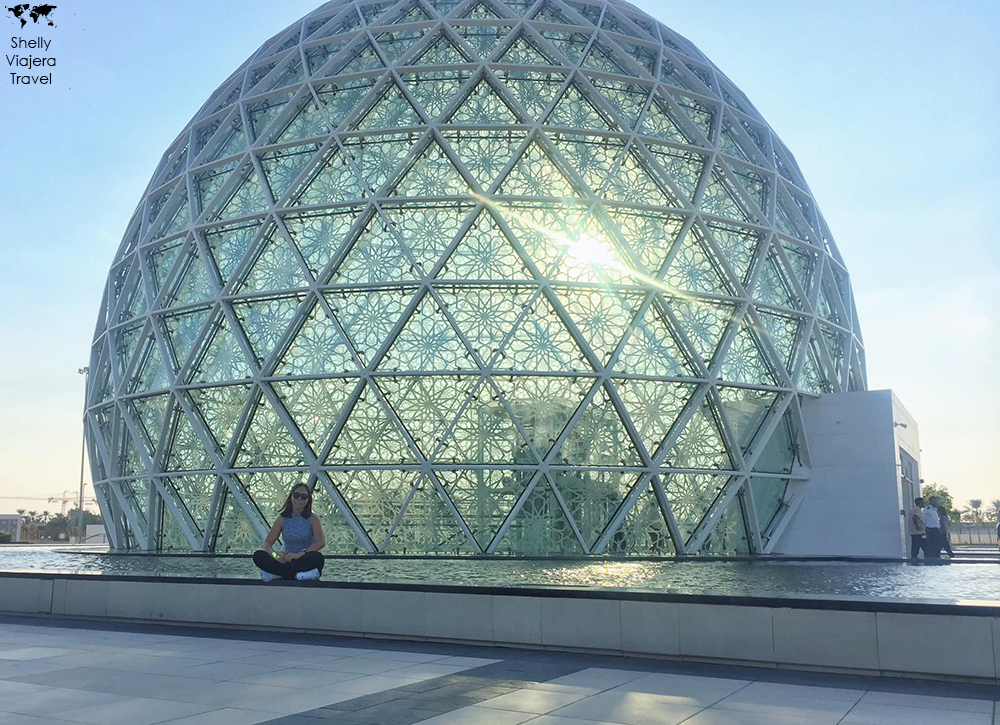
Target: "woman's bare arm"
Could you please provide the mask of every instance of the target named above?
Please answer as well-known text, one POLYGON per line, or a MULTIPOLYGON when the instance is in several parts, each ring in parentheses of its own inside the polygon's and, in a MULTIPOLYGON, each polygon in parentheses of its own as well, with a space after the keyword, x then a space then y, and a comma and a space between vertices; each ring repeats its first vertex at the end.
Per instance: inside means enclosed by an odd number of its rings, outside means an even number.
POLYGON ((283 528, 283 522, 284 520, 282 516, 277 516, 275 521, 265 539, 261 548, 261 549, 270 554, 273 554, 273 546, 281 532, 283 528))
POLYGON ((305 552, 320 551, 325 545, 325 536, 318 516, 313 515, 311 518, 311 526, 314 537, 314 543, 307 548, 305 552))

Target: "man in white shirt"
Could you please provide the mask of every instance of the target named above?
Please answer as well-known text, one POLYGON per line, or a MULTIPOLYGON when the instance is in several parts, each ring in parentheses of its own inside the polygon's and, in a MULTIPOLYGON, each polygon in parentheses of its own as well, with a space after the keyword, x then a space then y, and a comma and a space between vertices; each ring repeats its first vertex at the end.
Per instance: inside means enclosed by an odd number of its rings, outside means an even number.
MULTIPOLYGON (((925 548, 925 527, 923 519, 924 498, 919 497, 914 500, 914 506, 909 513, 907 521, 907 526, 911 541, 911 559, 915 561, 918 557, 921 550, 925 548)), ((1000 540, 1000 534, 997 539, 1000 540)))
POLYGON ((924 508, 922 514, 926 532, 926 539, 925 558, 940 558, 940 552, 943 540, 939 515, 937 509, 938 501, 938 497, 931 497, 929 501, 929 505, 924 508))

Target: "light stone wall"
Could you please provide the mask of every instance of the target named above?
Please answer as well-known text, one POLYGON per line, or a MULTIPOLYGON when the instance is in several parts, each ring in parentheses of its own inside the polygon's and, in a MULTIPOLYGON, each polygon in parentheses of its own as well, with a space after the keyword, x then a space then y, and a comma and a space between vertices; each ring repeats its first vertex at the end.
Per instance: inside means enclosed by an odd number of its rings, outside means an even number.
POLYGON ((920 464, 919 435, 916 422, 890 390, 830 394, 803 400, 802 414, 812 467, 810 480, 795 484, 790 493, 798 502, 771 553, 801 556, 863 556, 899 558, 907 555, 909 542, 905 527, 905 513, 912 504, 903 488, 899 466, 899 451, 901 447, 920 464), (894 423, 906 423, 905 428, 894 423))
POLYGON ((958 606, 931 613, 918 604, 905 611, 848 611, 826 608, 830 604, 783 606, 775 600, 761 600, 761 606, 696 601, 554 595, 543 590, 519 589, 512 593, 410 590, 384 587, 325 587, 214 582, 141 581, 108 577, 13 577, 0 574, 0 613, 96 620, 172 623, 212 628, 229 627, 556 649, 795 669, 805 669, 899 676, 943 678, 998 683, 997 652, 1000 647, 1000 611, 964 615, 958 606), (931 657, 919 644, 928 640, 939 643, 931 657))

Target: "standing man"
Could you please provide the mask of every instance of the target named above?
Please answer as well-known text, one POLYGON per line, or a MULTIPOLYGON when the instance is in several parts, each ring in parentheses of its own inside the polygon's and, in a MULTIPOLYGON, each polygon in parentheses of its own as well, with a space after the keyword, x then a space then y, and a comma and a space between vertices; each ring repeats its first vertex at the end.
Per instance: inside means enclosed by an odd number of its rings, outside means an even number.
MULTIPOLYGON (((924 498, 919 497, 914 500, 914 507, 910 510, 907 521, 907 527, 911 540, 911 560, 917 560, 920 551, 923 549, 927 557, 925 541, 925 527, 923 517, 924 498)), ((998 546, 1000 546, 1000 524, 998 524, 998 546)))
POLYGON ((942 538, 940 518, 937 510, 938 498, 931 496, 929 503, 923 510, 923 521, 925 528, 927 544, 925 550, 925 558, 932 558, 936 559, 940 558, 940 552, 942 545, 942 538))

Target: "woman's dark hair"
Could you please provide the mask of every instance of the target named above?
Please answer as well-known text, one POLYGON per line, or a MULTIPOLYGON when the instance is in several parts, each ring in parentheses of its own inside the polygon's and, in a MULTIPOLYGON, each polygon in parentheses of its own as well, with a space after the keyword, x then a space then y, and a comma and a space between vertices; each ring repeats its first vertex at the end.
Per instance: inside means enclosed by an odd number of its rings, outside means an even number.
POLYGON ((313 498, 312 492, 305 483, 298 483, 291 488, 282 508, 280 515, 284 518, 289 518, 293 515, 292 502, 292 493, 301 488, 305 489, 309 496, 301 516, 306 519, 310 518, 312 514, 311 510, 313 498))

